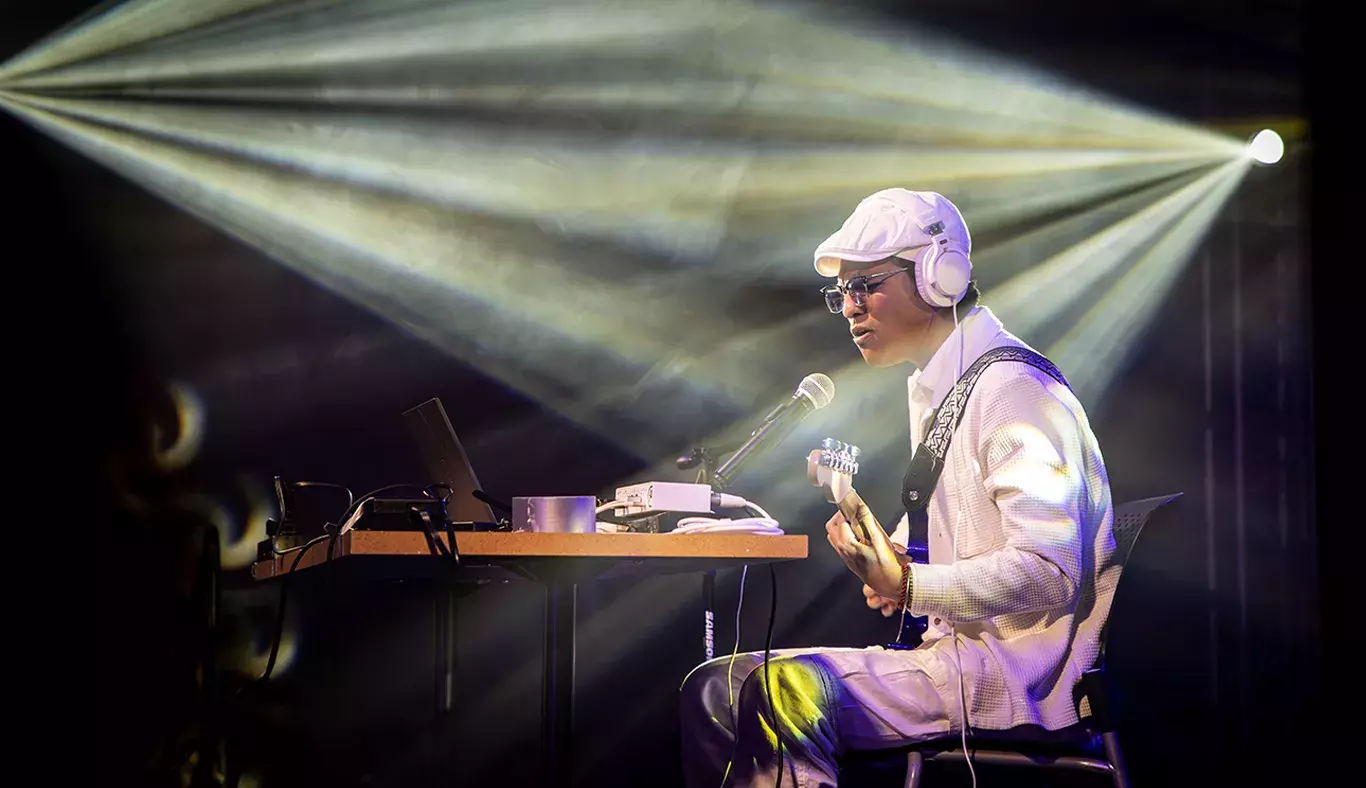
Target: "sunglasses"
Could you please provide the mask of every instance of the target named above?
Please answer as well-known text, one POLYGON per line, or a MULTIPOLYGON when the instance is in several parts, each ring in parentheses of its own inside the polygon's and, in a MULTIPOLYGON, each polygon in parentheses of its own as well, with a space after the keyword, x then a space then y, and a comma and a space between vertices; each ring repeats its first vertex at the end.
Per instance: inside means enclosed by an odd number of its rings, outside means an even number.
POLYGON ((875 289, 891 277, 909 271, 905 268, 899 268, 894 270, 866 276, 856 276, 844 283, 829 285, 821 289, 830 312, 836 314, 842 313, 846 296, 852 299, 855 306, 861 308, 866 305, 869 292, 875 289))

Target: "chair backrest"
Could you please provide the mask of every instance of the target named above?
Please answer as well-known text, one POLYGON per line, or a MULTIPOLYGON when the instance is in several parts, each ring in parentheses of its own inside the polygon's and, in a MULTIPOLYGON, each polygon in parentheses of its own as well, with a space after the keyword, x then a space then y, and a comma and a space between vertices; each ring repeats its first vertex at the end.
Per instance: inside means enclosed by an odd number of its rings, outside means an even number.
MULTIPOLYGON (((1114 507, 1113 532, 1116 544, 1114 558, 1120 569, 1119 574, 1120 580, 1141 531, 1155 510, 1183 494, 1177 493, 1118 504, 1114 507)), ((1100 649, 1095 667, 1103 667, 1110 622, 1109 616, 1101 630, 1100 649)), ((1113 599, 1110 611, 1112 617, 1114 609, 1113 599)), ((1115 593, 1117 597, 1118 585, 1117 579, 1115 593)))
POLYGON ((1125 566, 1142 529, 1153 512, 1161 506, 1181 496, 1182 492, 1169 495, 1150 498, 1115 505, 1113 531, 1116 542, 1116 559, 1121 567, 1125 566))

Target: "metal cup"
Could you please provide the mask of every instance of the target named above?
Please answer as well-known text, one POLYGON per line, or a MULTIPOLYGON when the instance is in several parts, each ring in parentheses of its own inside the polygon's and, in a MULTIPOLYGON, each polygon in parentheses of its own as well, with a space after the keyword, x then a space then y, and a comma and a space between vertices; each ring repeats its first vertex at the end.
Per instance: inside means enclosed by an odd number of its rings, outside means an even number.
POLYGON ((592 496, 536 496, 532 497, 514 497, 512 502, 513 516, 513 530, 521 532, 563 533, 596 533, 596 498, 592 496))

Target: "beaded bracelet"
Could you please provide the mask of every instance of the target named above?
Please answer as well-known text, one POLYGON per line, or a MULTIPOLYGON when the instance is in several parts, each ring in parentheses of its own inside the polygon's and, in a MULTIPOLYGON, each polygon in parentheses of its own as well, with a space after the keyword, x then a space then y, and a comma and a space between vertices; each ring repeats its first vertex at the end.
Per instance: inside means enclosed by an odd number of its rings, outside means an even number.
POLYGON ((908 561, 903 566, 902 570, 900 604, 900 609, 905 610, 907 609, 911 596, 912 572, 911 570, 912 562, 908 561))

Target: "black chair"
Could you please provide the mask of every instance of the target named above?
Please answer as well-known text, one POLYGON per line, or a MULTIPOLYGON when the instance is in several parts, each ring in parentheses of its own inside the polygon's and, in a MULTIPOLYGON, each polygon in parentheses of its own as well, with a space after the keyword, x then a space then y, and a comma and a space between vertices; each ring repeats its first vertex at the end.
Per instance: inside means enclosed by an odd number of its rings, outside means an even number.
MULTIPOLYGON (((1091 773, 1109 776, 1116 788, 1128 788, 1129 782, 1124 765, 1106 685, 1104 666, 1105 651, 1110 622, 1108 618, 1101 633, 1099 654, 1095 666, 1083 675, 1074 691, 1074 699, 1079 708, 1083 697, 1089 701, 1090 713, 1075 725, 1054 732, 1030 725, 1003 731, 982 731, 967 738, 973 764, 1091 773)), ((1178 493, 1117 505, 1114 516, 1115 556, 1121 575, 1144 524, 1157 508, 1178 497, 1178 493)), ((966 763, 967 757, 961 746, 961 737, 953 736, 894 751, 904 753, 906 765, 905 788, 920 788, 926 762, 966 763)), ((886 760, 888 751, 875 753, 852 753, 852 760, 886 760)))

